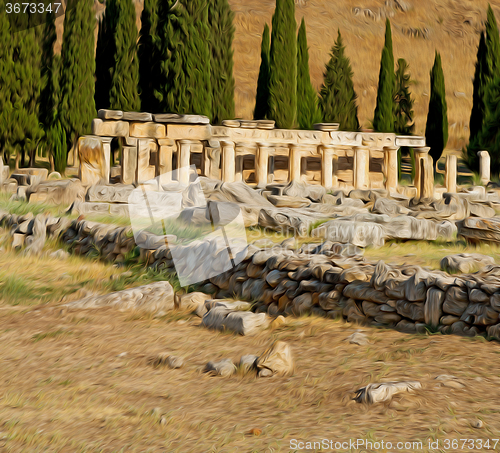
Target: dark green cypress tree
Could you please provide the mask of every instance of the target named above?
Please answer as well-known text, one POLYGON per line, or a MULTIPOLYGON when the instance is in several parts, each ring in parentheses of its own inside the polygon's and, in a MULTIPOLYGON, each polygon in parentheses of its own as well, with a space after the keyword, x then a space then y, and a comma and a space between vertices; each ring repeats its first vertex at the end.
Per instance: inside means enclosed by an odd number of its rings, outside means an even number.
POLYGON ((137 53, 137 44, 138 32, 136 24, 136 14, 134 4, 132 0, 114 0, 116 3, 116 16, 113 21, 113 36, 115 53, 113 61, 113 67, 111 79, 110 94, 110 109, 128 111, 140 111, 140 100, 138 91, 139 79, 139 63, 137 53))
POLYGON ((377 132, 394 132, 394 118, 395 106, 394 97, 396 84, 394 68, 394 61, 391 26, 388 18, 386 21, 385 43, 382 53, 377 96, 377 102, 374 115, 373 126, 377 132))
POLYGON ((98 25, 98 29, 96 51, 95 62, 96 60, 95 79, 95 90, 94 97, 97 110, 110 108, 110 94, 113 65, 113 59, 116 52, 114 45, 113 34, 113 30, 110 17, 113 17, 113 10, 116 3, 112 0, 107 3, 106 10, 99 20, 98 25))
POLYGON ((446 145, 448 140, 448 122, 444 75, 443 73, 440 54, 436 50, 434 64, 430 74, 430 80, 431 86, 429 107, 427 119, 425 135, 427 145, 430 146, 430 153, 435 163, 439 160, 446 145))
POLYGON ((276 127, 287 129, 294 128, 296 124, 297 100, 297 51, 295 11, 295 5, 294 0, 276 0, 276 7, 272 21, 270 60, 270 80, 269 84, 270 100, 270 118, 276 121, 276 127))
POLYGON ((470 132, 469 143, 464 157, 470 169, 477 171, 479 165, 477 153, 481 147, 480 145, 482 141, 481 135, 486 117, 488 114, 487 109, 488 101, 486 94, 495 77, 500 75, 500 44, 499 31, 494 13, 490 5, 488 5, 487 18, 485 28, 485 32, 481 34, 480 42, 478 48, 475 74, 474 81, 473 104, 470 121, 470 132))
POLYGON ((340 130, 351 131, 356 131, 360 128, 357 113, 357 96, 354 90, 353 79, 353 72, 350 63, 349 58, 345 56, 345 47, 339 30, 338 36, 334 46, 331 52, 331 57, 326 66, 324 77, 324 81, 320 91, 320 106, 322 111, 323 121, 332 123, 337 121, 340 125, 340 130))
POLYGON ((235 105, 234 96, 235 82, 233 74, 233 50, 232 46, 233 42, 235 29, 233 24, 234 14, 227 0, 209 0, 208 18, 210 26, 211 36, 210 42, 211 46, 211 82, 213 95, 212 124, 219 124, 225 119, 232 119, 235 115, 235 105))
POLYGON ((414 130, 414 125, 413 121, 414 115, 413 106, 414 102, 410 90, 411 77, 408 71, 409 66, 404 59, 399 59, 396 72, 396 90, 395 99, 396 107, 394 129, 394 133, 402 135, 411 135, 414 130))
POLYGON ((309 66, 309 55, 307 43, 306 27, 304 18, 303 18, 298 32, 297 51, 297 121, 300 129, 312 129, 313 125, 322 121, 322 117, 318 105, 318 95, 311 82, 309 66))
POLYGON ((62 63, 62 68, 60 88, 61 92, 60 113, 60 120, 65 131, 68 144, 68 148, 75 147, 78 137, 89 132, 92 120, 96 114, 94 96, 95 87, 94 82, 95 65, 94 52, 94 41, 95 19, 92 0, 69 0, 65 16, 62 49, 61 53, 62 63))
POLYGON ((3 45, 0 45, 0 153, 0 157, 7 163, 12 150, 9 134, 10 124, 12 117, 11 89, 13 81, 13 62, 12 58, 13 44, 13 36, 10 29, 10 22, 5 7, 5 0, 0 0, 0 41, 3 45))
POLYGON ((208 10, 206 2, 202 0, 168 0, 161 2, 158 11, 159 58, 159 82, 155 92, 160 109, 166 112, 173 112, 187 114, 202 114, 211 118, 212 106, 211 65, 209 41, 208 10))
POLYGON ((262 37, 261 50, 261 63, 258 77, 256 97, 256 102, 254 110, 254 120, 267 119, 269 116, 269 99, 270 55, 270 32, 268 24, 265 25, 262 37))
POLYGON ((158 0, 144 0, 144 7, 141 16, 141 27, 138 47, 139 67, 140 93, 142 111, 155 112, 159 111, 157 100, 154 93, 155 89, 158 89, 158 84, 159 56, 157 27, 158 15, 158 0))
POLYGON ((40 107, 39 116, 40 122, 46 131, 51 127, 56 116, 57 104, 57 92, 58 88, 57 79, 57 65, 54 53, 54 45, 57 38, 55 23, 55 15, 48 13, 46 21, 43 27, 42 56, 41 67, 42 87, 40 99, 40 107))

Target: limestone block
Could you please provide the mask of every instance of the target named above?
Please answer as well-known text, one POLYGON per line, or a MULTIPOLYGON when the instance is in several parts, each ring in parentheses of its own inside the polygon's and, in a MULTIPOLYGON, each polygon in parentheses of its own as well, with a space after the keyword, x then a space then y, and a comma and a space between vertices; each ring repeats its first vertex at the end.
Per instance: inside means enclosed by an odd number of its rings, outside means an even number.
POLYGON ((124 121, 115 121, 109 120, 103 121, 101 118, 97 118, 92 121, 92 134, 97 136, 118 137, 125 137, 129 135, 129 123, 124 121))
POLYGON ((262 376, 262 372, 265 370, 269 370, 271 375, 279 375, 284 376, 293 373, 294 369, 294 361, 292 355, 290 346, 286 343, 282 341, 277 341, 272 345, 256 360, 256 366, 259 371, 259 375, 262 376))
POLYGON ((45 181, 33 186, 29 187, 26 192, 27 200, 31 202, 43 202, 53 204, 68 206, 76 200, 83 201, 85 196, 85 190, 80 180, 76 179, 70 179, 68 180, 61 180, 45 181))
POLYGON ((130 195, 134 189, 134 185, 112 184, 107 185, 95 185, 89 188, 87 192, 87 201, 94 202, 121 203, 127 203, 130 195))
POLYGON ((445 294, 442 290, 435 288, 430 288, 427 293, 427 298, 425 303, 424 310, 425 323, 429 325, 437 327, 441 318, 443 315, 443 305, 445 298, 445 294))
POLYGON ((130 215, 129 208, 128 204, 110 204, 109 207, 109 213, 112 215, 123 217, 129 217, 130 215))
POLYGON ((487 266, 495 263, 494 257, 473 253, 472 254, 466 253, 461 253, 463 254, 449 255, 442 259, 440 265, 441 269, 450 272, 457 272, 464 273, 475 272, 483 269, 487 266))
POLYGON ((71 208, 71 212, 76 212, 81 215, 97 213, 101 214, 105 214, 109 213, 110 206, 109 203, 89 202, 82 202, 76 201, 71 208))
POLYGON ((491 159, 489 153, 486 151, 480 151, 477 153, 479 158, 480 176, 482 185, 486 185, 489 183, 491 176, 491 159))
POLYGON ((166 138, 166 128, 164 124, 160 124, 152 122, 131 122, 130 125, 130 136, 140 138, 166 138))
POLYGON ((99 183, 109 183, 109 173, 107 173, 107 167, 104 147, 102 141, 99 137, 89 136, 84 136, 79 138, 78 143, 78 153, 80 162, 79 173, 79 177, 84 186, 88 186, 99 183))
POLYGON ((123 118, 123 112, 119 110, 100 109, 98 112, 98 116, 100 119, 107 120, 119 120, 123 118))
POLYGON ((168 138, 178 140, 184 139, 193 140, 209 140, 211 137, 211 129, 209 125, 198 125, 176 124, 166 124, 166 130, 168 138))
POLYGON ((44 168, 22 168, 16 170, 16 174, 21 174, 33 176, 30 179, 30 184, 35 184, 46 180, 48 176, 48 170, 44 168))
POLYGON ((123 112, 123 120, 128 121, 138 121, 149 122, 153 121, 153 117, 152 114, 145 112, 123 112))
POLYGON ((165 114, 154 114, 154 122, 166 123, 187 124, 203 124, 207 125, 211 122, 208 117, 200 115, 183 115, 167 113, 165 114))
POLYGON ((3 158, 0 158, 0 184, 2 184, 9 179, 9 169, 8 165, 5 165, 3 161, 3 158))
POLYGON ((124 184, 131 184, 136 182, 137 166, 137 147, 123 147, 122 152, 121 170, 122 172, 121 182, 124 184))
POLYGON ((398 147, 424 147, 426 146, 425 137, 421 136, 396 136, 395 139, 395 145, 398 147))
POLYGON ((416 381, 407 381, 403 382, 389 382, 370 384, 363 388, 356 391, 355 401, 359 403, 364 403, 373 404, 391 400, 394 395, 407 392, 410 393, 422 388, 421 382, 416 381))

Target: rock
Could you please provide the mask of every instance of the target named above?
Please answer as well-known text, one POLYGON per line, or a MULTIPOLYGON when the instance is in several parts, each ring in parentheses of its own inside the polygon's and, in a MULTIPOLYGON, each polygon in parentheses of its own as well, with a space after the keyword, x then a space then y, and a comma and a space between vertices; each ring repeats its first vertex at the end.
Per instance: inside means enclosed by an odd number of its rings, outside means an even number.
POLYGON ((94 185, 89 188, 86 195, 86 200, 90 202, 120 203, 128 203, 130 197, 135 188, 133 185, 117 184, 101 185, 94 185))
POLYGON ((272 375, 278 375, 282 376, 293 373, 294 367, 294 363, 290 347, 288 344, 282 341, 277 341, 267 349, 264 352, 258 359, 256 363, 256 366, 259 371, 259 376, 268 375, 269 372, 272 375))
POLYGON ((52 204, 69 206, 76 201, 84 201, 85 195, 85 190, 80 180, 76 179, 71 179, 67 180, 53 180, 41 182, 34 186, 28 187, 26 194, 29 202, 42 202, 52 204))
POLYGON ((487 218, 467 217, 459 226, 458 231, 458 235, 461 236, 471 243, 484 242, 500 243, 500 218, 487 218))
POLYGON ((156 367, 163 366, 167 366, 172 369, 177 369, 182 367, 184 363, 183 358, 179 357, 173 356, 167 353, 159 353, 152 361, 152 365, 156 367))
POLYGON ((432 326, 437 327, 441 318, 443 314, 442 308, 444 301, 445 297, 445 293, 441 290, 433 287, 428 290, 427 294, 427 298, 424 307, 424 313, 425 323, 432 326))
POLYGON ((492 308, 488 305, 482 304, 478 304, 470 303, 462 315, 460 320, 465 322, 469 324, 484 326, 492 325, 496 324, 499 320, 499 313, 492 308))
POLYGON ((446 313, 457 316, 461 316, 467 307, 469 303, 468 291, 456 286, 452 286, 447 290, 443 306, 443 311, 446 313))
POLYGON ((352 333, 349 337, 345 338, 350 344, 354 344, 361 345, 361 346, 369 344, 369 341, 367 335, 359 331, 352 333))
POLYGON ((327 222, 312 230, 311 237, 320 237, 335 242, 347 243, 362 247, 372 246, 377 247, 383 246, 385 242, 385 235, 382 226, 371 222, 362 222, 350 221, 342 219, 336 219, 327 222))
POLYGON ((447 387, 457 389, 461 389, 465 388, 465 386, 463 382, 456 377, 455 376, 443 374, 436 377, 435 379, 444 386, 447 387))
POLYGON ((293 197, 304 197, 309 199, 314 202, 320 202, 323 197, 326 193, 326 189, 319 185, 310 185, 300 182, 292 181, 286 185, 283 189, 283 195, 293 197))
POLYGON ((292 307, 293 312, 296 316, 300 316, 309 313, 309 312, 313 305, 313 299, 311 293, 305 293, 298 296, 293 299, 293 309, 292 307))
POLYGON ((57 250, 49 254, 49 257, 54 259, 63 260, 69 258, 70 254, 67 251, 60 249, 57 250))
POLYGON ((422 388, 420 381, 403 381, 401 382, 393 382, 369 384, 367 386, 356 391, 355 401, 359 403, 364 403, 373 404, 388 401, 390 401, 394 395, 407 392, 411 393, 422 388))
POLYGON ((145 112, 123 112, 122 115, 122 119, 126 121, 153 121, 152 114, 145 112))
POLYGON ((284 316, 280 315, 279 315, 272 321, 270 327, 273 329, 279 328, 280 327, 285 324, 286 324, 286 319, 284 316))
POLYGON ((273 195, 269 195, 267 198, 273 205, 277 207, 300 208, 306 207, 311 204, 311 200, 302 197, 280 196, 273 195))
POLYGON ((25 244, 26 236, 25 234, 18 233, 14 233, 12 239, 12 248, 16 250, 17 250, 21 249, 24 245, 25 244))
POLYGON ((495 260, 490 256, 473 253, 463 253, 444 257, 441 261, 440 265, 441 269, 451 273, 457 272, 464 273, 475 272, 484 269, 488 265, 495 264, 495 260))
POLYGON ((265 313, 239 312, 220 306, 212 309, 203 316, 202 325, 210 329, 233 332, 242 335, 252 335, 263 329, 268 327, 269 321, 265 313))
POLYGON ((211 298, 211 296, 204 293, 198 292, 194 292, 180 295, 176 298, 176 309, 191 312, 195 311, 198 316, 202 317, 204 313, 198 311, 202 306, 204 309, 205 301, 211 298))
POLYGON ((236 373, 236 367, 233 362, 229 359, 224 359, 217 362, 210 361, 206 365, 204 371, 206 373, 213 376, 217 376, 228 377, 236 373))
POLYGON ((396 310, 400 315, 410 319, 416 322, 425 322, 424 309, 424 303, 420 302, 413 302, 402 300, 398 300, 396 303, 396 310))
POLYGON ((174 291, 170 283, 163 281, 154 283, 101 296, 92 296, 63 305, 72 309, 116 308, 120 311, 143 311, 151 313, 171 311, 175 308, 174 297, 174 291))
POLYGON ((241 357, 239 364, 239 369, 243 372, 241 373, 246 374, 253 370, 256 370, 256 362, 258 358, 258 356, 254 355, 245 355, 241 357))

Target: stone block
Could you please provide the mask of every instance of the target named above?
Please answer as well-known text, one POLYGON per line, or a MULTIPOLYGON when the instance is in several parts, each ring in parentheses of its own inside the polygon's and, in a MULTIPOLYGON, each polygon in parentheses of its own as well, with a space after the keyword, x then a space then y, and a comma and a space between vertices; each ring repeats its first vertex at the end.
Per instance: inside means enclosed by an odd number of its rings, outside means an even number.
POLYGON ((33 202, 43 202, 53 204, 70 206, 75 200, 83 201, 85 196, 85 190, 80 180, 76 179, 64 180, 57 180, 45 181, 28 188, 26 193, 28 201, 33 202))
POLYGON ((129 123, 124 121, 120 121, 108 120, 104 121, 99 118, 92 120, 92 134, 94 135, 106 137, 125 137, 129 135, 129 123))
POLYGON ((208 117, 200 115, 186 115, 172 114, 169 113, 165 114, 154 114, 154 121, 164 123, 190 124, 210 124, 210 121, 208 117))
POLYGON ((156 141, 151 139, 139 139, 137 150, 138 155, 137 160, 137 168, 136 181, 139 183, 148 181, 155 178, 156 174, 156 170, 158 147, 156 141))
POLYGON ((131 184, 136 181, 137 165, 137 147, 123 147, 122 152, 122 159, 121 166, 122 176, 121 180, 123 184, 131 184))
POLYGON ((149 113, 145 112, 123 112, 123 120, 128 121, 136 121, 151 122, 153 119, 153 115, 149 113))
POLYGON ((174 139, 201 140, 207 140, 211 138, 211 129, 209 125, 199 125, 177 124, 167 124, 166 126, 168 138, 174 139))
POLYGON ((44 168, 24 168, 16 170, 16 174, 23 174, 31 176, 35 178, 30 178, 30 184, 33 184, 44 181, 47 179, 48 175, 48 170, 44 168))
POLYGON ((110 204, 109 207, 109 213, 112 215, 123 217, 129 217, 130 214, 129 209, 129 205, 127 204, 110 204))
POLYGON ((121 203, 127 203, 130 195, 134 189, 134 185, 113 184, 108 185, 95 185, 89 188, 87 192, 87 201, 94 202, 121 203))
POLYGON ((81 215, 97 213, 101 214, 105 214, 109 213, 110 206, 109 203, 85 202, 80 202, 76 201, 72 206, 71 211, 76 212, 81 215))
POLYGON ((100 119, 107 120, 118 120, 122 119, 123 115, 123 112, 119 110, 100 109, 98 112, 98 116, 100 119))
POLYGON ((109 175, 103 142, 99 137, 91 136, 84 136, 79 138, 78 143, 78 153, 80 162, 79 173, 79 177, 84 186, 88 186, 99 183, 109 183, 109 175))
POLYGON ((134 122, 130 124, 130 136, 140 138, 166 138, 166 129, 165 125, 152 122, 134 122))

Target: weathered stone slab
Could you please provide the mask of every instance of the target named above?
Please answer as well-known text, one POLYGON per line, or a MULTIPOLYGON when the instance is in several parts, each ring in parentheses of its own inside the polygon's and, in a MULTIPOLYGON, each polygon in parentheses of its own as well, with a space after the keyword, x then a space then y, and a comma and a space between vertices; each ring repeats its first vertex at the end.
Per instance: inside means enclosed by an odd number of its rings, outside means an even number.
POLYGON ((202 125, 180 124, 166 124, 166 130, 168 138, 176 140, 180 139, 195 140, 207 140, 212 137, 211 133, 211 129, 209 125, 202 125))
POLYGON ((154 122, 166 123, 189 124, 205 124, 207 125, 211 123, 208 117, 200 115, 186 115, 172 114, 166 113, 168 114, 154 114, 154 122))
POLYGON ((87 192, 86 201, 93 202, 122 203, 127 203, 130 195, 134 189, 134 185, 110 184, 108 185, 95 185, 89 188, 87 192))
POLYGON ((122 148, 121 175, 121 182, 128 185, 136 182, 137 170, 137 146, 131 147, 126 146, 122 148))
POLYGON ((115 308, 121 311, 143 311, 151 313, 158 313, 170 311, 175 308, 174 299, 174 291, 169 282, 161 281, 139 287, 116 292, 107 295, 99 296, 92 296, 63 305, 71 309, 84 309, 115 308))
POLYGON ((407 381, 403 382, 391 382, 370 384, 363 388, 356 391, 356 396, 355 398, 356 402, 361 403, 373 404, 388 401, 390 401, 394 395, 407 392, 410 393, 422 388, 420 382, 416 381, 407 381))
POLYGON ((98 116, 100 119, 107 120, 119 120, 123 118, 123 112, 119 110, 100 109, 98 112, 98 116))
POLYGON ((85 190, 80 180, 76 179, 71 179, 67 180, 61 180, 45 181, 33 186, 29 187, 26 192, 27 200, 31 202, 43 202, 51 204, 64 205, 68 206, 76 200, 83 201, 85 197, 85 190))
POLYGON ((101 214, 105 214, 109 213, 110 206, 109 203, 87 202, 77 202, 73 203, 71 208, 71 212, 76 212, 81 215, 97 213, 101 214))
POLYGON ((164 124, 160 124, 152 122, 131 122, 130 125, 130 136, 140 138, 166 138, 166 128, 164 124))
POLYGON ((478 271, 483 269, 489 265, 495 264, 495 261, 493 257, 475 253, 461 253, 463 254, 449 255, 443 258, 440 263, 441 269, 450 272, 455 272, 468 273, 478 271))
POLYGON ((463 237, 468 241, 473 243, 485 241, 496 243, 500 243, 500 218, 482 218, 468 217, 459 225, 458 234, 463 237))
POLYGON ((79 138, 78 143, 78 153, 80 162, 79 173, 79 178, 84 186, 88 186, 99 183, 109 183, 109 170, 102 140, 98 137, 90 136, 84 136, 79 138))
POLYGON ((425 303, 424 310, 425 323, 429 325, 437 327, 441 318, 443 315, 443 304, 445 297, 445 293, 437 288, 430 288, 427 293, 427 298, 425 303))
POLYGON ((153 121, 153 115, 149 113, 145 112, 123 112, 123 120, 128 121, 141 121, 145 122, 149 121, 149 122, 153 121))
POLYGON ((15 173, 19 175, 29 175, 29 184, 36 184, 46 180, 48 176, 48 170, 44 168, 23 168, 15 170, 15 173))
POLYGON ((94 135, 106 137, 125 137, 129 135, 129 123, 124 121, 116 121, 108 120, 104 121, 99 118, 97 118, 92 121, 92 134, 94 135))
POLYGON ((261 356, 257 359, 256 366, 259 371, 259 376, 281 375, 282 376, 290 374, 294 371, 294 361, 292 355, 290 346, 286 343, 282 341, 276 341, 273 345, 264 351, 261 356))
POLYGON ((112 215, 123 217, 128 217, 130 216, 129 207, 127 204, 110 204, 109 207, 109 213, 112 215))

